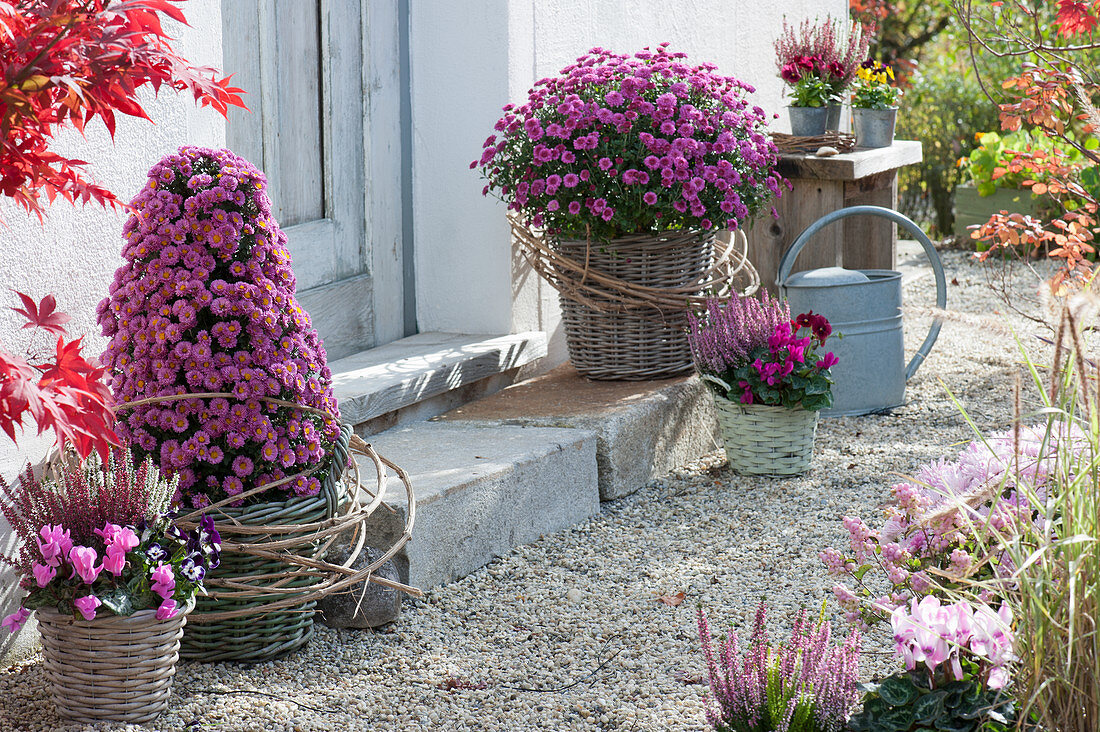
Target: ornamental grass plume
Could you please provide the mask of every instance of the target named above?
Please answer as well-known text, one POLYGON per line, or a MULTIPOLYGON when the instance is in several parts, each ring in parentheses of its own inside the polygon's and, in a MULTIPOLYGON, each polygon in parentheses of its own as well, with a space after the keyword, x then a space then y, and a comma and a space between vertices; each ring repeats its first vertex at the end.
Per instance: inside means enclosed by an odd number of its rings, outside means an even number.
POLYGON ((138 459, 152 455, 164 472, 180 476, 178 499, 197 508, 288 477, 289 482, 248 499, 252 501, 317 494, 326 475, 328 452, 338 433, 338 413, 324 348, 305 311, 297 303, 286 237, 272 216, 263 173, 229 151, 184 147, 151 168, 148 183, 132 202, 133 212, 124 228, 123 264, 98 312, 102 332, 111 339, 102 359, 120 408, 118 434, 130 441, 138 459), (271 401, 280 400, 327 412, 332 419, 271 401), (230 397, 180 397, 203 393, 230 393, 230 397))
POLYGON ((742 656, 738 634, 731 629, 715 657, 706 612, 699 606, 698 625, 714 705, 707 708, 707 722, 719 732, 836 732, 843 729, 849 714, 858 697, 858 665, 860 650, 859 630, 852 630, 843 645, 831 645, 831 625, 821 616, 816 624, 811 621, 807 609, 800 610, 788 643, 770 646, 766 626, 767 605, 762 601, 756 612, 752 634, 747 652, 742 656))

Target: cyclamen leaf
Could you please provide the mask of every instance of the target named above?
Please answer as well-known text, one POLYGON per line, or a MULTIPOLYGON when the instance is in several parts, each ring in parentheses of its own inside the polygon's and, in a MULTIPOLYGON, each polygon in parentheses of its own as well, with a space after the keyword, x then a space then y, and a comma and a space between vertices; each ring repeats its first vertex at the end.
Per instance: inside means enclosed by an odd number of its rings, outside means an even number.
POLYGON ((99 597, 103 605, 119 616, 129 616, 134 612, 134 608, 132 604, 130 594, 124 589, 120 588, 110 593, 100 595, 99 597))

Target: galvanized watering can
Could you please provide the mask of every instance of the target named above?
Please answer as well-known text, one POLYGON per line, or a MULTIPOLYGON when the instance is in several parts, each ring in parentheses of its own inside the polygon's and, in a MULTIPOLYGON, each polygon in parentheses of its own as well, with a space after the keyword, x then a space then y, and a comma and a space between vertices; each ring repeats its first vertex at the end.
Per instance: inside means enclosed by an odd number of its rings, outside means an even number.
POLYGON ((889 270, 854 270, 832 267, 790 274, 795 260, 810 238, 826 226, 849 216, 872 215, 890 219, 909 232, 920 243, 931 262, 936 281, 936 308, 946 307, 946 283, 941 260, 930 240, 913 221, 896 211, 876 206, 854 206, 829 213, 812 224, 794 241, 781 258, 777 278, 780 294, 789 301, 792 315, 812 311, 828 318, 834 331, 843 334, 843 339, 830 339, 827 346, 840 360, 832 369, 834 405, 820 414, 826 417, 854 416, 883 411, 904 404, 906 381, 916 372, 937 339, 941 326, 940 318, 936 318, 926 338, 909 363, 905 366, 901 307, 902 303, 901 272, 889 270))

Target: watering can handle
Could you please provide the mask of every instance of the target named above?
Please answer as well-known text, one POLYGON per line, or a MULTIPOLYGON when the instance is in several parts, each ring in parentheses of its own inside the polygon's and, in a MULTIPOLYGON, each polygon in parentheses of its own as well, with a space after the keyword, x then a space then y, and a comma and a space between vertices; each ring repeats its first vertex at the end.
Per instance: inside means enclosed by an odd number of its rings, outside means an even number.
MULTIPOLYGON (((936 307, 941 310, 946 309, 946 281, 941 260, 932 243, 925 233, 911 219, 896 211, 882 207, 865 205, 848 207, 834 211, 820 218, 801 233, 784 253, 780 261, 776 281, 781 293, 785 295, 785 283, 791 273, 795 260, 810 238, 826 226, 839 220, 855 215, 871 215, 890 219, 911 234, 922 246, 931 263, 936 282, 936 307)), ((906 369, 906 380, 912 377, 926 357, 936 340, 942 326, 942 319, 936 316, 928 334, 906 369)))

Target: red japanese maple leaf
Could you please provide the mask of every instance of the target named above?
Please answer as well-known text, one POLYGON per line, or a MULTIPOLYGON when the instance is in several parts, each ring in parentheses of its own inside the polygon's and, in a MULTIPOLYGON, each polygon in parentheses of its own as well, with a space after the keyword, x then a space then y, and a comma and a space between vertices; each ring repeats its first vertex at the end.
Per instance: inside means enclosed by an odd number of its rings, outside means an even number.
POLYGON ((63 326, 72 319, 63 312, 56 312, 56 300, 52 294, 44 296, 40 304, 36 304, 33 298, 23 293, 16 291, 23 303, 24 308, 11 308, 16 312, 24 316, 28 321, 22 328, 33 328, 38 327, 57 335, 67 335, 67 331, 63 326))
POLYGON ((1089 3, 1078 0, 1058 0, 1057 23, 1061 35, 1067 37, 1083 34, 1090 34, 1097 24, 1098 19, 1089 3))

